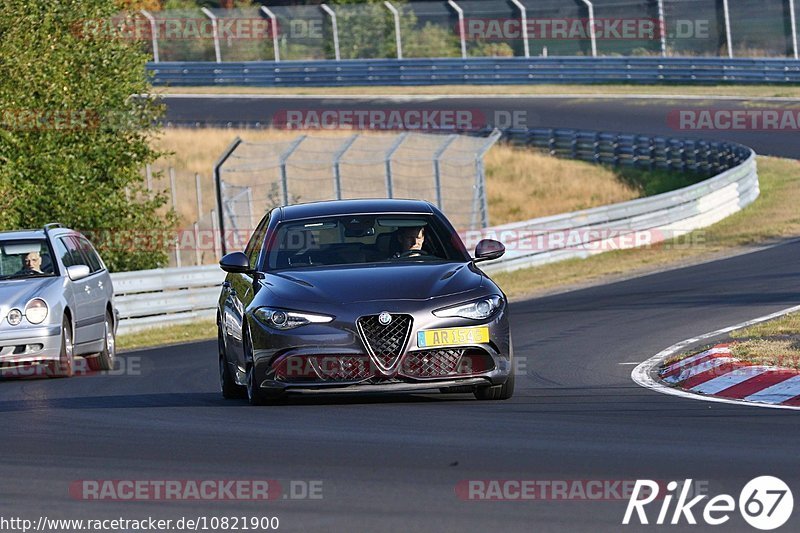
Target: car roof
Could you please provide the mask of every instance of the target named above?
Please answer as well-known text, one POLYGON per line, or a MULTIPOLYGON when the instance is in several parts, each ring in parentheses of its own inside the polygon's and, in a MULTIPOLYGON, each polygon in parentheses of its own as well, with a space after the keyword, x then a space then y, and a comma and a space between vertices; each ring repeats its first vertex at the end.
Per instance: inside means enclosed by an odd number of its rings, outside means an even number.
POLYGON ((343 215, 392 213, 415 214, 422 214, 429 215, 434 213, 431 205, 427 201, 417 200, 391 199, 356 199, 352 200, 336 200, 297 204, 281 207, 281 220, 295 220, 319 217, 343 215))
MULTIPOLYGON (((19 230, 10 230, 0 232, 0 240, 17 240, 40 239, 45 238, 45 234, 44 229, 21 229, 19 230)), ((62 236, 68 234, 73 234, 78 233, 68 228, 60 227, 58 228, 50 228, 47 233, 52 237, 62 236)))

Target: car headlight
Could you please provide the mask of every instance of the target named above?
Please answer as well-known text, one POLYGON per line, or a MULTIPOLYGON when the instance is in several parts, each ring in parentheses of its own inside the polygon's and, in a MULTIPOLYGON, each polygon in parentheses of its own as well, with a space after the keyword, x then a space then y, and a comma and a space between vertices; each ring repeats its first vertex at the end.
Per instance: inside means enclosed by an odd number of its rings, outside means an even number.
POLYGON ((254 312, 255 317, 264 324, 279 330, 286 330, 312 323, 327 323, 332 321, 334 317, 330 316, 265 307, 261 307, 254 312))
POLYGON ((23 316, 22 312, 18 309, 11 309, 7 315, 7 319, 10 325, 15 326, 20 324, 23 316))
POLYGON ((40 324, 45 320, 48 314, 48 307, 45 301, 39 298, 34 298, 28 302, 25 308, 25 315, 29 322, 33 324, 40 324))
POLYGON ((433 311, 434 315, 441 318, 458 317, 473 319, 486 319, 493 315, 502 305, 502 297, 498 295, 493 295, 486 298, 433 311))

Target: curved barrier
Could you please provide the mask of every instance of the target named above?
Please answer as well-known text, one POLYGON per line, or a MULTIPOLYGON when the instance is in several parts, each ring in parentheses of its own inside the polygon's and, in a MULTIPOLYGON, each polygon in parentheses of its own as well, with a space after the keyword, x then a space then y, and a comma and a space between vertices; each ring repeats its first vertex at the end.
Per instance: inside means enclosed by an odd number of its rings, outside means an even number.
POLYGON ((752 84, 775 83, 800 83, 800 61, 791 59, 620 57, 547 57, 525 58, 509 58, 341 60, 219 63, 201 62, 170 62, 148 63, 147 68, 154 85, 186 86, 335 87, 342 86, 419 85, 565 83, 573 84, 613 83, 752 84))
MULTIPOLYGON (((470 249, 483 237, 496 238, 504 242, 508 250, 504 258, 481 266, 488 273, 514 270, 572 258, 583 258, 605 251, 654 244, 715 223, 747 206, 759 196, 759 187, 755 153, 749 148, 736 144, 602 132, 552 129, 506 130, 503 137, 512 143, 544 149, 555 155, 594 162, 648 169, 658 168, 705 174, 711 178, 690 186, 658 195, 607 206, 466 232, 462 236, 470 249)), ((161 325, 191 322, 201 318, 214 318, 219 288, 225 274, 215 265, 197 267, 164 269, 112 274, 116 302, 120 312, 119 332, 124 333, 161 325)))

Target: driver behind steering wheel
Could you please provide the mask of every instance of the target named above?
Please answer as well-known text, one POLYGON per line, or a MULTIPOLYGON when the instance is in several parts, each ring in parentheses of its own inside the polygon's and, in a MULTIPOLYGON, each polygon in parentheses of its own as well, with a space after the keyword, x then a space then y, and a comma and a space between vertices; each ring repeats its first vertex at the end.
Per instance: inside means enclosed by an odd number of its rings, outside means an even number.
POLYGON ((409 227, 401 228, 397 234, 397 239, 400 244, 400 250, 394 254, 394 258, 405 257, 416 257, 428 254, 422 248, 425 238, 424 225, 417 227, 409 227))

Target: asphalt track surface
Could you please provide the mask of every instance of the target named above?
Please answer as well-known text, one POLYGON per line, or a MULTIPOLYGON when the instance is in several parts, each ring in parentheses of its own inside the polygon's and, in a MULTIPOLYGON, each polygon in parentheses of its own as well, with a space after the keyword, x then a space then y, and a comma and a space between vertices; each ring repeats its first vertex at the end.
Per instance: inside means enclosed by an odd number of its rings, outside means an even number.
MULTIPOLYGON (((217 391, 216 345, 210 341, 123 354, 129 372, 58 380, 7 380, 0 383, 2 516, 61 518, 279 516, 282 531, 705 531, 703 526, 620 526, 627 501, 464 501, 455 490, 464 480, 696 480, 707 484, 709 493, 738 495, 747 480, 764 474, 782 477, 800 498, 800 463, 797 452, 800 430, 796 412, 703 402, 664 395, 635 386, 630 377, 633 365, 677 341, 798 304, 800 297, 800 242, 791 242, 723 260, 605 285, 512 304, 512 329, 519 367, 516 396, 508 402, 477 402, 467 395, 411 395, 303 398, 281 406, 254 408, 241 401, 224 401, 217 391), (183 502, 84 501, 69 495, 69 486, 77 480, 279 479, 285 493, 290 480, 322 480, 322 500, 183 502)), ((720 531, 753 531, 735 511, 720 531)), ((800 511, 796 511, 782 531, 800 531, 800 511)), ((660 502, 647 508, 651 523, 657 516, 660 502)), ((635 128, 648 125, 637 111, 635 128)))

